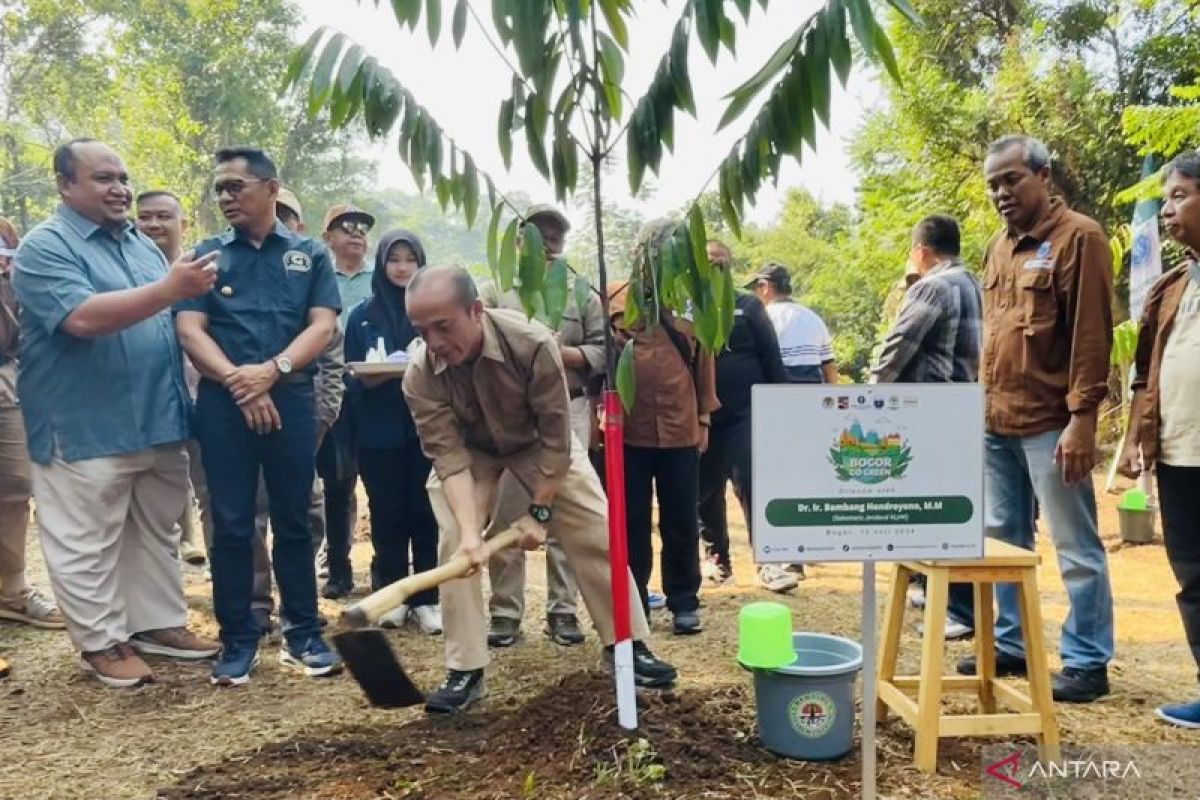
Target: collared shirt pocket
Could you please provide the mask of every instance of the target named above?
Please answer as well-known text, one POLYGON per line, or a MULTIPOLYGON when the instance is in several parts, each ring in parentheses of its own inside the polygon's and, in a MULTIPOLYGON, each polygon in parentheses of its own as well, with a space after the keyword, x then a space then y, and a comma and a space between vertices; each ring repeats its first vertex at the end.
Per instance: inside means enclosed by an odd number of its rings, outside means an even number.
POLYGON ((1057 314, 1057 303, 1054 291, 1054 271, 1046 269, 1022 270, 1017 279, 1020 301, 1023 305, 1023 323, 1024 331, 1027 336, 1032 336, 1053 327, 1057 314))

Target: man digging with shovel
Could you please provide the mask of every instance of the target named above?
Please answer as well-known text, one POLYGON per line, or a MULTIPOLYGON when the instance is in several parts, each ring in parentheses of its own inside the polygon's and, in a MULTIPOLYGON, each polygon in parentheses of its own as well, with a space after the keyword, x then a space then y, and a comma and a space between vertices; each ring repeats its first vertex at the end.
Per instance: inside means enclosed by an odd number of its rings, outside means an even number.
MULTIPOLYGON (((425 699, 428 713, 458 712, 484 695, 483 668, 488 664, 487 616, 479 570, 490 557, 483 540, 485 528, 518 530, 523 548, 542 547, 548 533, 559 540, 576 575, 584 601, 605 646, 605 664, 611 668, 614 637, 605 497, 584 448, 572 435, 563 366, 553 336, 512 311, 484 309, 468 271, 458 266, 435 266, 418 271, 407 289, 407 311, 425 346, 417 345, 403 385, 425 453, 435 465, 427 486, 440 531, 440 559, 443 564, 461 553, 475 566, 467 578, 447 583, 441 588, 448 673, 442 684, 425 699), (510 508, 527 495, 533 500, 516 520, 488 519, 494 509, 510 508)), ((676 680, 676 668, 656 658, 645 644, 649 627, 630 579, 635 682, 643 687, 666 687, 676 680)))

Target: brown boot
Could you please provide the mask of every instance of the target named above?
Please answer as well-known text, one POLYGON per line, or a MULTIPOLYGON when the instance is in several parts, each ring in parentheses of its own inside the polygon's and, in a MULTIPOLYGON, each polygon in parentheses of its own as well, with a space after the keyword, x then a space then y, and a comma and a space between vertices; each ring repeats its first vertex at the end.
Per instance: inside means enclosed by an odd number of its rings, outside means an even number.
POLYGON ((152 682, 156 679, 151 669, 129 645, 121 643, 104 650, 80 654, 80 665, 84 670, 93 674, 105 685, 114 688, 129 688, 152 682))
POLYGON ((141 632, 134 635, 130 642, 133 648, 142 654, 158 655, 187 660, 199 660, 215 656, 220 650, 220 643, 201 638, 184 627, 175 627, 141 632))

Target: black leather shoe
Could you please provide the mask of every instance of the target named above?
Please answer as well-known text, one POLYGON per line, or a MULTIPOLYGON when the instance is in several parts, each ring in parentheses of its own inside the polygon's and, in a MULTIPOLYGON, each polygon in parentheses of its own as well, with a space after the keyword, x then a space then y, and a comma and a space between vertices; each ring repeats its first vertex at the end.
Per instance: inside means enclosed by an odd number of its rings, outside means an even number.
MULTIPOLYGON (((657 658, 642 641, 634 641, 633 646, 633 654, 635 685, 644 688, 664 688, 672 686, 677 678, 677 671, 674 666, 657 658)), ((605 647, 603 664, 606 671, 612 673, 614 658, 614 647, 610 645, 605 647)))
POLYGON ((483 697, 485 692, 484 674, 482 669, 463 671, 451 669, 440 686, 427 696, 425 708, 427 713, 449 714, 465 710, 469 705, 483 697))
MULTIPOLYGON (((1023 677, 1027 675, 1027 665, 1025 659, 1012 656, 998 650, 995 654, 995 671, 997 677, 1023 677)), ((958 673, 964 675, 977 675, 977 669, 976 656, 972 655, 959 660, 956 667, 958 673)))
POLYGON ((520 626, 520 620, 507 617, 493 616, 490 621, 487 639, 488 647, 499 648, 509 647, 515 644, 519 636, 520 626))
POLYGON ((703 629, 698 611, 682 611, 674 614, 673 627, 673 633, 680 636, 693 635, 700 633, 703 629))
POLYGON ((353 582, 348 580, 335 580, 331 579, 324 586, 321 593, 323 598, 334 600, 341 599, 347 597, 353 589, 353 582))
POLYGON ((1084 669, 1065 667, 1062 671, 1053 675, 1052 687, 1053 699, 1060 702, 1088 703, 1107 695, 1110 691, 1106 668, 1084 669))
POLYGON ((569 613, 548 613, 545 633, 554 643, 565 646, 574 646, 585 642, 585 635, 580 628, 576 615, 569 613))

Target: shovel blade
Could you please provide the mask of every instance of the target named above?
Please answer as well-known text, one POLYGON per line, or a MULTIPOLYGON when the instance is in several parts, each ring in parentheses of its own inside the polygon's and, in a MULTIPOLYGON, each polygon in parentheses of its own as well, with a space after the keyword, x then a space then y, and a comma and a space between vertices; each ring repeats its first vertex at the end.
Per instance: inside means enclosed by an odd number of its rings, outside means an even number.
POLYGON ((401 708, 425 703, 425 697, 409 677, 390 646, 384 633, 379 628, 339 632, 333 636, 334 643, 354 679, 364 691, 371 705, 383 708, 401 708))

